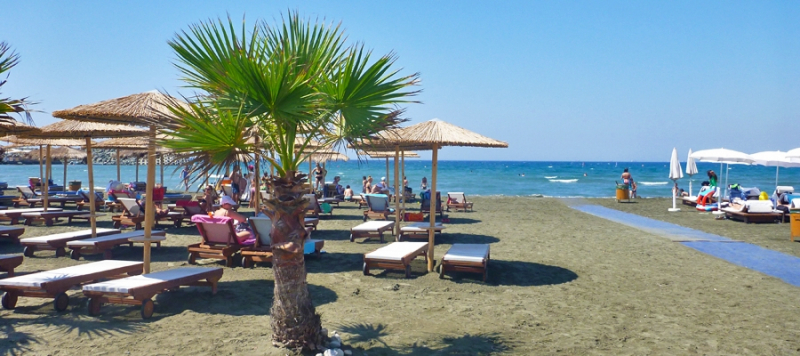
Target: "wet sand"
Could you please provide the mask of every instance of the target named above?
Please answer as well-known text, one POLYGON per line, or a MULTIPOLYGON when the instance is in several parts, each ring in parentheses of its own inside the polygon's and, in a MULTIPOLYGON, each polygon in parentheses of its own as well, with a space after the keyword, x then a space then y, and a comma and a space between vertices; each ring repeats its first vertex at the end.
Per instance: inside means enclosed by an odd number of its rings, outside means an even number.
MULTIPOLYGON (((413 277, 406 280, 400 272, 374 270, 374 277, 361 274, 363 254, 383 246, 375 240, 349 242, 349 228, 361 222, 360 212, 353 204, 334 209, 334 217, 324 218, 312 238, 327 240, 322 258, 307 258, 309 290, 325 327, 339 331, 346 345, 357 355, 504 354, 790 354, 800 352, 800 311, 794 302, 799 290, 777 279, 722 261, 652 234, 575 211, 556 199, 474 197, 475 212, 451 212, 447 231, 435 242, 438 260, 452 243, 489 243, 492 250, 488 284, 480 281, 478 274, 456 274, 441 281, 436 273, 427 273, 422 258, 413 261, 413 277)), ((292 351, 272 348, 269 321, 273 282, 272 269, 260 265, 254 269, 226 268, 216 297, 206 288, 194 287, 156 296, 154 318, 140 321, 138 306, 105 305, 99 317, 86 316, 86 299, 77 290, 69 292, 72 302, 65 313, 54 312, 51 299, 21 298, 15 311, 0 310, 0 353, 120 355, 225 354, 253 354, 284 355, 292 351)), ((668 215, 664 199, 641 200, 631 204, 616 204, 609 198, 588 201, 735 238, 796 255, 797 246, 788 242, 788 224, 747 224, 721 221, 689 211, 668 215)), ((186 245, 199 241, 195 226, 168 229, 168 240, 160 249, 153 249, 153 271, 186 265, 186 245)), ((25 260, 18 272, 32 272, 87 262, 55 257, 51 250, 25 260)), ((70 226, 28 227, 23 238, 88 227, 81 223, 70 226)), ((142 247, 120 247, 114 251, 116 259, 141 260, 142 247)), ((21 253, 21 247, 1 242, 0 253, 21 253)), ((107 215, 98 226, 109 227, 111 218, 107 215)), ((214 267, 223 264, 211 261, 200 261, 214 267)))

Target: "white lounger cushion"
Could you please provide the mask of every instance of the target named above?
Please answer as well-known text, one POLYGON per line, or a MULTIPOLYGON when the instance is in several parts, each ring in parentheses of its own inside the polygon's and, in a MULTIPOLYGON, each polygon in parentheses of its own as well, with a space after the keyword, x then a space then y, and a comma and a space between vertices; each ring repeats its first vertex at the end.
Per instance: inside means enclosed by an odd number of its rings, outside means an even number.
POLYGON ((351 231, 366 232, 377 231, 395 223, 392 221, 368 221, 352 228, 351 231))
POLYGON ((442 260, 451 261, 474 262, 481 262, 488 256, 490 248, 488 244, 453 244, 444 256, 442 260))
POLYGON ((750 213, 770 213, 774 212, 774 206, 771 200, 759 200, 755 201, 746 201, 747 211, 750 213))
MULTIPOLYGON (((401 232, 423 232, 428 231, 430 226, 430 222, 419 222, 413 223, 408 225, 401 228, 401 232)), ((441 222, 436 222, 435 225, 434 230, 439 231, 446 228, 441 222)))
MULTIPOLYGON (((16 209, 0 211, 0 216, 4 215, 7 213, 24 213, 37 212, 41 212, 45 210, 42 208, 27 208, 25 209, 16 209)), ((48 211, 61 211, 64 209, 60 208, 48 208, 48 211)))
MULTIPOLYGON (((71 241, 67 243, 67 247, 74 246, 93 246, 99 242, 118 241, 121 243, 127 242, 129 239, 134 238, 144 237, 144 230, 140 230, 138 231, 134 231, 97 237, 93 238, 71 241)), ((162 236, 165 235, 165 232, 161 230, 153 230, 151 233, 151 237, 158 235, 162 236)))
POLYGON ((0 234, 7 233, 5 232, 12 231, 18 231, 23 229, 25 228, 14 226, 0 226, 0 234))
POLYGON ((216 269, 217 268, 189 267, 183 267, 142 275, 132 276, 130 277, 92 284, 83 286, 83 290, 88 291, 111 293, 128 293, 130 289, 148 286, 166 281, 197 275, 216 269))
POLYGON ((141 265, 141 262, 108 260, 46 271, 15 277, 0 280, 0 286, 39 287, 44 283, 56 281, 62 279, 74 277, 115 269, 122 267, 137 265, 141 265))
MULTIPOLYGON (((79 230, 81 231, 76 231, 57 234, 28 238, 22 239, 21 242, 26 243, 47 243, 51 241, 65 240, 69 240, 74 239, 78 237, 84 236, 89 237, 91 236, 91 230, 79 230)), ((121 230, 114 229, 102 228, 98 228, 96 233, 104 233, 114 231, 118 232, 121 230)))
POLYGON ((428 245, 426 242, 395 242, 378 249, 365 255, 366 260, 367 259, 394 260, 399 261, 404 257, 428 245))

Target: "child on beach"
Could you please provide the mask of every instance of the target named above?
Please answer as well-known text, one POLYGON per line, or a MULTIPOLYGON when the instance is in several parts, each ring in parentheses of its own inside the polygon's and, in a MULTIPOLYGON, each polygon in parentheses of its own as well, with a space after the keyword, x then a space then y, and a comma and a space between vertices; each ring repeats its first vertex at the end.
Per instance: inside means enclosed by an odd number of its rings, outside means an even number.
POLYGON ((350 186, 348 185, 347 185, 345 190, 344 191, 344 200, 349 202, 350 200, 351 202, 354 193, 350 186))

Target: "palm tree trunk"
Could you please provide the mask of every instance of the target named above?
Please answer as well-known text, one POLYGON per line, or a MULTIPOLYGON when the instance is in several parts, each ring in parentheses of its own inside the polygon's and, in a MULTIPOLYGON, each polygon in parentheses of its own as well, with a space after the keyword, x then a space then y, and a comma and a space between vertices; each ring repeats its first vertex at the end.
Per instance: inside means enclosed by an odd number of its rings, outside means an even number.
POLYGON ((320 316, 316 313, 307 288, 303 249, 306 233, 304 226, 304 211, 309 202, 303 195, 308 192, 303 186, 305 175, 295 176, 295 172, 288 172, 286 177, 271 177, 274 189, 271 199, 265 201, 267 208, 265 212, 272 221, 272 237, 273 267, 275 283, 273 305, 271 309, 271 324, 273 335, 273 344, 289 348, 303 348, 312 350, 323 341, 320 316))

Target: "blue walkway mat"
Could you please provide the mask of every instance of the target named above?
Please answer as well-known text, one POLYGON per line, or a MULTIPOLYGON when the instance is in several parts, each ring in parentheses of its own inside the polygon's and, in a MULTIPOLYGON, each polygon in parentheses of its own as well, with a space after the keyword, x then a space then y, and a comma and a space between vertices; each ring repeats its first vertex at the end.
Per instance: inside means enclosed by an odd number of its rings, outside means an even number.
POLYGON ((740 266, 751 269, 782 280, 794 286, 800 286, 800 258, 764 248, 759 246, 669 223, 648 218, 596 205, 567 203, 570 207, 579 211, 668 238, 696 250, 740 266))

